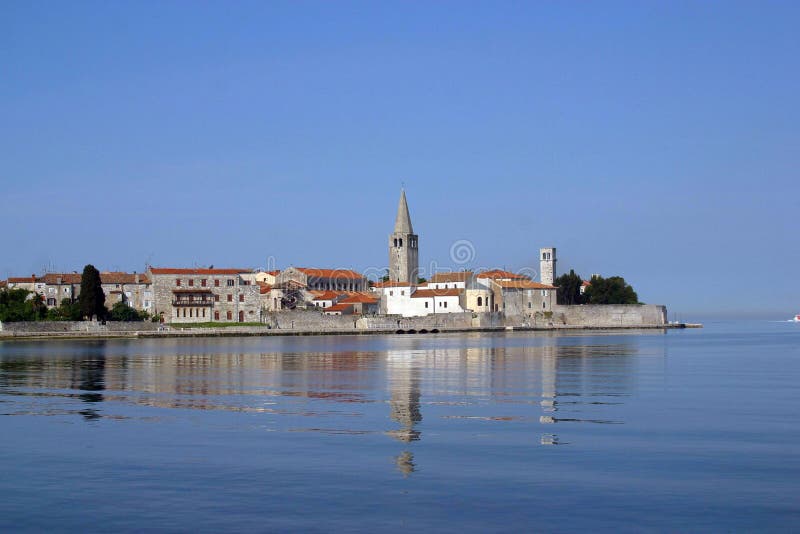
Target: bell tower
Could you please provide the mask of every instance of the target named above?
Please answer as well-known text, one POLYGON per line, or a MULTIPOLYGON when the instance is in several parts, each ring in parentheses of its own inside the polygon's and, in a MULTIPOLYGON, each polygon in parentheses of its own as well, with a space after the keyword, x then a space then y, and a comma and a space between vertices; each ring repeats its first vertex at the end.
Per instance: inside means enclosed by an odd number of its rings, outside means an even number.
POLYGON ((544 284, 553 285, 556 274, 556 248, 540 248, 540 281, 544 284))
POLYGON ((419 272, 418 257, 418 237, 413 230, 405 193, 402 189, 393 233, 389 237, 389 280, 395 282, 407 282, 413 285, 417 284, 419 272))

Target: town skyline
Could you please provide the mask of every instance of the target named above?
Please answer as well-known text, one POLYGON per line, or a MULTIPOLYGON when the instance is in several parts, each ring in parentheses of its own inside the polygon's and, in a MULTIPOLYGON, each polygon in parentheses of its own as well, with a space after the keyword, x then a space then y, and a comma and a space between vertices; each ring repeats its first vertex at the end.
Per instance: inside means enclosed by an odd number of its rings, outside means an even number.
POLYGON ((6 69, 0 104, 6 126, 0 133, 0 218, 7 252, 0 256, 0 277, 39 274, 44 267, 71 272, 90 262, 104 270, 142 271, 145 265, 261 267, 272 256, 278 265, 345 266, 361 271, 386 264, 384 246, 398 189, 404 182, 420 237, 420 266, 520 269, 537 265, 538 248, 554 245, 560 251, 560 270, 625 276, 646 302, 664 303, 679 314, 751 314, 778 319, 797 312, 796 267, 800 260, 795 234, 800 188, 794 174, 800 110, 795 104, 800 75, 793 66, 800 49, 795 27, 800 5, 729 3, 726 7, 627 3, 612 11, 601 6, 541 5, 474 6, 466 11, 447 5, 407 6, 403 9, 347 3, 304 11, 301 6, 248 4, 196 7, 89 3, 50 6, 46 18, 35 5, 14 4, 2 7, 8 30, 2 38, 6 69), (772 279, 755 299, 743 300, 730 289, 762 272, 772 279), (448 261, 451 245, 468 240, 476 250, 474 263, 460 266, 448 261))

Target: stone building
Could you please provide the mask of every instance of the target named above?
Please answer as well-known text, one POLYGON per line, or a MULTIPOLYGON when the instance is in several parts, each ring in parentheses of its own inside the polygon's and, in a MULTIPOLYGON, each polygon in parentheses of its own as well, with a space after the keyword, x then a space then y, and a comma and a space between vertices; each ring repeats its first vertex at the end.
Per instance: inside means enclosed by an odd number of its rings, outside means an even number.
POLYGON ((260 287, 247 279, 248 269, 192 269, 170 268, 150 268, 147 272, 152 283, 154 303, 154 314, 162 316, 164 321, 174 323, 209 322, 261 322, 260 297, 260 287))
POLYGON ((65 298, 71 302, 75 302, 80 294, 80 288, 82 277, 79 273, 74 272, 72 273, 46 273, 41 279, 44 283, 43 293, 44 301, 48 308, 58 307, 65 298))
MULTIPOLYGON (((152 305, 152 291, 148 277, 144 274, 120 272, 100 272, 101 286, 105 295, 105 306, 110 309, 116 302, 123 302, 140 311, 151 311, 152 305)), ((75 272, 70 273, 47 273, 42 276, 20 279, 25 281, 14 285, 39 294, 48 308, 59 307, 64 299, 74 302, 79 298, 82 278, 82 274, 75 272)))
POLYGON ((532 317, 538 312, 552 312, 553 306, 557 304, 556 297, 557 287, 528 280, 492 280, 493 297, 496 305, 496 311, 500 311, 507 317, 532 317))
POLYGON ((540 248, 540 279, 542 284, 553 285, 554 281, 557 276, 556 271, 556 249, 552 247, 540 248))
POLYGON ((100 275, 102 288, 106 296, 106 306, 109 310, 118 302, 123 302, 137 310, 151 313, 153 308, 153 292, 149 277, 145 274, 121 272, 101 272, 100 275))
POLYGON ((402 189, 393 233, 389 237, 389 280, 396 282, 408 282, 414 284, 418 282, 419 268, 418 236, 414 233, 405 193, 402 189))

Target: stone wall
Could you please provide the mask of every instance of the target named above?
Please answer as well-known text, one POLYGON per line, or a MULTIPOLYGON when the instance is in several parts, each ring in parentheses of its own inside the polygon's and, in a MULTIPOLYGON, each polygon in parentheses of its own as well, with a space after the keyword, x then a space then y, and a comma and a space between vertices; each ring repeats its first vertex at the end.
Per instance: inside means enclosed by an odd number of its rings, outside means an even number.
POLYGON ((65 332, 76 333, 84 332, 91 333, 103 333, 149 331, 158 331, 159 324, 145 321, 139 322, 110 322, 103 323, 92 321, 41 321, 39 322, 12 322, 0 323, 0 332, 7 334, 28 334, 51 333, 61 333, 65 332))
POLYGON ((667 314, 666 307, 662 305, 578 305, 568 306, 558 305, 553 307, 552 323, 556 326, 564 325, 573 326, 596 327, 624 327, 647 326, 658 326, 667 324, 667 314))

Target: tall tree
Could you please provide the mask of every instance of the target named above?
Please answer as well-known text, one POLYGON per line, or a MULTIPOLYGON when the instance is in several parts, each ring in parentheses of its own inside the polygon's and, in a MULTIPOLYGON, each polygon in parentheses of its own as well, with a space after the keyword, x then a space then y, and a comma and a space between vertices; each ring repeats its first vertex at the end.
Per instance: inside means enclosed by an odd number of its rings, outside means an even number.
POLYGON ((90 319, 94 317, 101 319, 105 318, 107 311, 105 307, 105 295, 102 288, 100 274, 98 270, 90 264, 85 266, 82 274, 80 295, 78 299, 82 316, 90 319))
POLYGON ((569 273, 561 275, 554 280, 554 285, 558 287, 557 296, 557 303, 561 305, 569 305, 584 304, 584 298, 580 291, 583 282, 582 278, 571 269, 569 273))
POLYGON ((586 290, 584 296, 589 304, 635 304, 639 303, 637 294, 631 286, 627 284, 623 277, 615 276, 604 278, 600 276, 594 276, 591 281, 591 285, 586 290))

